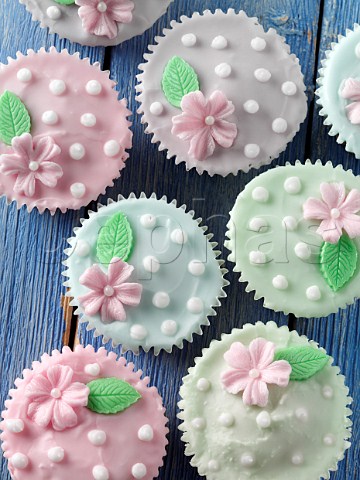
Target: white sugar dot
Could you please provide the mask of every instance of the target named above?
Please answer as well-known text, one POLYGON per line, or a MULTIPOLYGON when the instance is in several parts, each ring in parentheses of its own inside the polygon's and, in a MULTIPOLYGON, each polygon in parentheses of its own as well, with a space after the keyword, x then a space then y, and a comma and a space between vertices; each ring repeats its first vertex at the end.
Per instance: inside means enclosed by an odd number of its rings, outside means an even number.
POLYGON ((359 59, 360 57, 360 42, 356 45, 355 50, 355 54, 359 59))
POLYGON ((147 329, 143 326, 139 324, 135 324, 131 326, 130 331, 130 337, 136 340, 143 340, 148 334, 147 329))
POLYGON ((259 187, 254 188, 254 189, 252 192, 252 199, 258 202, 263 202, 263 203, 267 202, 269 198, 269 194, 268 190, 264 187, 259 186, 259 187))
POLYGON ((91 248, 90 244, 86 241, 81 239, 79 241, 78 239, 75 248, 75 252, 77 256, 81 257, 85 257, 89 255, 91 248))
POLYGON ((230 413, 222 413, 219 417, 219 419, 218 420, 221 425, 228 428, 234 425, 235 421, 235 420, 234 416, 230 413))
POLYGON ((201 378, 197 381, 197 385, 196 386, 199 391, 204 392, 208 391, 209 390, 211 385, 209 381, 205 378, 201 378))
POLYGON ((208 469, 213 472, 219 471, 219 462, 213 459, 208 462, 208 469))
POLYGON ((54 447, 48 450, 47 455, 50 461, 57 463, 59 463, 63 461, 65 454, 64 449, 58 446, 56 447, 54 447))
POLYGON ((144 424, 138 431, 138 437, 141 441, 148 442, 152 441, 154 437, 154 435, 153 428, 148 424, 144 424))
POLYGON ((145 214, 140 217, 140 222, 143 227, 149 229, 155 227, 156 223, 156 217, 153 215, 149 214, 145 214))
POLYGON ((87 436, 90 443, 96 446, 100 446, 104 444, 106 441, 106 437, 107 439, 106 433, 102 430, 91 430, 88 434, 87 436))
POLYGON ((187 302, 187 308, 190 313, 197 314, 202 312, 204 307, 203 302, 200 298, 196 297, 191 297, 187 302))
POLYGON ((88 127, 92 127, 96 125, 96 117, 94 114, 90 113, 86 113, 82 115, 80 119, 80 123, 84 126, 88 127))
POLYGON ((266 47, 266 42, 263 38, 257 37, 256 37, 251 40, 251 46, 254 50, 259 52, 264 50, 266 47))
POLYGON ((259 68, 254 71, 254 75, 256 79, 257 80, 262 83, 265 83, 269 81, 271 77, 271 75, 270 71, 264 68, 259 68))
POLYGON ((260 153, 260 149, 259 145, 255 144, 246 144, 244 148, 244 155, 248 158, 252 159, 256 158, 259 154, 260 153))
POLYGON ((55 125, 58 121, 58 116, 56 112, 54 111, 45 111, 42 115, 42 122, 47 125, 55 125))
POLYGON ((204 429, 206 425, 205 419, 200 417, 196 417, 198 418, 194 418, 191 422, 192 426, 197 430, 204 430, 204 429))
POLYGON ((188 239, 186 232, 181 229, 174 229, 171 233, 170 237, 172 242, 180 245, 186 243, 188 239))
POLYGON ((115 140, 109 140, 104 144, 104 148, 103 149, 106 156, 113 157, 117 155, 120 151, 121 148, 119 143, 115 140))
POLYGON ((285 276, 281 275, 276 275, 272 280, 272 285, 273 285, 275 289, 284 290, 288 288, 288 282, 285 276))
POLYGON ((102 89, 101 83, 96 80, 91 80, 89 81, 88 81, 85 88, 86 88, 86 92, 91 95, 98 95, 101 93, 102 89))
POLYGON ((160 292, 162 291, 155 293, 152 300, 153 305, 158 308, 162 309, 167 307, 170 303, 170 299, 169 295, 165 292, 160 292))
POLYGON ((322 388, 322 394, 324 398, 329 399, 333 398, 333 388, 331 386, 327 386, 327 385, 322 388))
POLYGON ((195 276, 199 276, 203 275, 205 271, 205 267, 204 263, 199 260, 193 259, 195 260, 191 260, 188 265, 188 272, 195 276))
POLYGON ((94 466, 92 470, 92 473, 94 480, 109 480, 109 473, 107 468, 101 465, 96 465, 98 466, 94 466))
POLYGON ((5 422, 6 427, 10 432, 15 433, 21 433, 24 429, 24 422, 20 419, 7 419, 5 422))
POLYGON ((300 177, 289 177, 285 180, 284 185, 284 189, 287 193, 292 194, 296 194, 300 192, 301 188, 301 182, 299 178, 300 177))
POLYGON ((292 216, 287 216, 283 218, 282 223, 283 228, 287 231, 292 231, 296 230, 297 226, 297 220, 292 216))
POLYGON ((307 409, 303 407, 300 407, 295 410, 295 417, 300 421, 304 423, 308 421, 308 411, 307 409))
POLYGON ((251 264, 257 265, 261 265, 266 263, 266 256, 263 252, 259 251, 251 251, 249 254, 249 260, 251 264))
POLYGON ((93 363, 91 364, 87 364, 84 369, 85 373, 87 374, 95 377, 99 375, 101 369, 99 364, 97 363, 93 363))
POLYGON ((59 7, 55 6, 51 6, 47 8, 46 13, 49 19, 50 18, 52 20, 57 20, 61 18, 62 13, 59 7))
POLYGON ((146 256, 143 260, 143 265, 145 270, 149 272, 154 273, 158 272, 160 268, 160 263, 158 259, 154 256, 146 256))
POLYGON ((297 466, 303 464, 304 458, 302 453, 301 452, 297 452, 292 455, 291 460, 292 464, 297 466))
POLYGON ((138 480, 139 479, 141 479, 146 476, 147 472, 147 470, 146 466, 142 463, 137 463, 132 466, 132 468, 131 472, 133 477, 138 480))
POLYGON ((291 96, 295 95, 297 91, 297 87, 295 83, 291 81, 287 81, 282 84, 281 89, 282 93, 287 96, 291 96))
POLYGON ((157 101, 158 102, 153 102, 150 106, 150 113, 156 116, 160 116, 163 113, 164 109, 164 108, 162 103, 157 101))
POLYGON ((331 446, 335 444, 336 442, 335 436, 332 434, 328 434, 323 437, 323 443, 327 446, 331 446))
POLYGON ((311 255, 311 250, 310 246, 303 242, 298 242, 295 246, 294 248, 295 254, 297 257, 303 260, 309 259, 311 255))
POLYGON ((66 85, 64 81, 63 80, 55 79, 50 82, 49 87, 51 93, 57 96, 62 94, 64 93, 66 89, 66 85))
POLYGON ((73 197, 78 198, 78 199, 83 197, 86 191, 86 188, 84 184, 79 182, 75 182, 77 183, 73 183, 70 187, 70 190, 73 197))
POLYGON ((227 63, 221 63, 215 67, 215 73, 218 77, 222 78, 226 78, 230 76, 232 71, 232 70, 231 66, 227 63))
POLYGON ((32 79, 32 72, 27 68, 22 68, 18 70, 17 75, 17 79, 22 82, 27 83, 31 81, 32 79))
POLYGON ((81 160, 85 155, 85 148, 82 144, 78 143, 74 143, 76 144, 72 144, 69 149, 69 154, 72 159, 77 160, 81 160))
POLYGON ((259 427, 263 429, 269 428, 271 424, 271 419, 270 415, 267 411, 263 411, 259 413, 256 418, 256 422, 259 427))
POLYGON ((265 228, 268 227, 268 224, 266 220, 262 218, 258 217, 253 217, 249 222, 249 229, 252 231, 259 232, 260 230, 265 228))
POLYGON ((174 336, 177 331, 178 325, 177 327, 177 322, 173 320, 166 320, 162 322, 161 327, 161 331, 164 335, 169 336, 174 336))
POLYGON ((248 113, 253 114, 257 113, 259 109, 259 105, 258 102, 252 99, 248 99, 243 105, 244 110, 248 113))
POLYGON ((193 47, 196 43, 197 42, 197 38, 195 34, 191 33, 190 33, 182 36, 181 40, 182 44, 186 47, 193 47))
POLYGON ((320 299, 321 297, 321 292, 318 286, 316 285, 315 285, 308 287, 306 290, 306 296, 309 300, 314 301, 316 301, 320 299))
POLYGON ((220 35, 218 36, 217 36, 212 40, 211 47, 215 49, 220 50, 224 49, 228 46, 228 42, 226 38, 224 36, 220 35))
POLYGON ((18 452, 11 456, 11 463, 13 467, 19 469, 24 469, 28 467, 29 461, 27 456, 21 453, 18 452))
POLYGON ((277 118, 273 120, 272 125, 272 130, 276 133, 281 134, 286 132, 288 125, 286 120, 282 118, 277 118))
POLYGON ((252 467, 255 463, 255 456, 251 453, 246 452, 248 453, 242 453, 240 460, 242 466, 247 467, 252 467))

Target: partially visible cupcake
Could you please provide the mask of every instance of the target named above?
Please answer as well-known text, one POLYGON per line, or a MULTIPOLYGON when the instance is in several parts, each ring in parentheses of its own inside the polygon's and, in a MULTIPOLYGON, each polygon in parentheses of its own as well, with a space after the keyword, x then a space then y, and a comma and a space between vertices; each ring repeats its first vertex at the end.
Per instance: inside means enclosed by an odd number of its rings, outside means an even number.
POLYGON ((159 150, 167 150, 167 158, 175 157, 176 163, 186 162, 186 169, 196 168, 198 173, 220 174, 224 176, 268 164, 282 152, 297 132, 306 115, 307 107, 304 82, 298 59, 289 53, 289 47, 274 29, 264 30, 256 18, 249 18, 242 10, 238 13, 231 9, 227 13, 217 10, 214 14, 206 10, 202 15, 195 13, 191 18, 181 17, 181 23, 171 22, 171 29, 164 29, 164 36, 156 38, 157 45, 148 47, 151 53, 144 56, 146 62, 138 67, 143 71, 138 77, 138 100, 141 104, 139 108, 147 133, 153 134, 153 142, 159 142, 159 150))
POLYGON ((58 52, 52 47, 48 53, 43 49, 36 53, 30 50, 25 56, 18 52, 16 59, 9 59, 8 65, 0 65, 0 195, 5 195, 9 202, 15 200, 18 206, 26 205, 29 211, 36 207, 41 213, 47 208, 52 214, 58 209, 64 212, 68 209, 78 209, 98 197, 119 176, 128 156, 126 150, 132 147, 132 135, 127 118, 131 112, 126 108, 126 100, 118 101, 118 94, 113 88, 116 84, 109 79, 109 73, 101 71, 98 64, 91 65, 88 59, 80 60, 79 54, 71 55, 65 50, 58 52))
POLYGON ((266 324, 258 322, 254 325, 247 324, 241 329, 234 329, 231 334, 223 334, 221 341, 212 341, 209 348, 204 350, 184 379, 180 392, 182 399, 179 404, 181 424, 179 428, 184 432, 182 438, 186 445, 186 455, 191 456, 191 464, 209 480, 241 480, 245 479, 268 480, 287 480, 291 478, 298 480, 315 480, 331 478, 329 472, 337 469, 337 463, 344 458, 344 453, 350 446, 351 427, 348 390, 338 367, 332 366, 333 359, 315 343, 285 327, 278 328, 273 321, 266 324))
POLYGON ((77 346, 73 353, 67 346, 61 352, 54 350, 51 355, 44 354, 39 362, 34 362, 31 369, 24 369, 23 378, 15 380, 16 389, 10 390, 10 399, 5 402, 6 409, 2 412, 1 431, 2 446, 11 476, 15 480, 63 479, 90 480, 131 480, 138 479, 149 480, 156 478, 166 452, 167 420, 161 398, 155 387, 148 387, 149 377, 141 379, 142 371, 134 372, 132 364, 127 365, 124 358, 117 359, 116 353, 108 353, 102 347, 97 353, 92 346, 77 346))
POLYGON ((61 37, 83 45, 96 46, 110 46, 119 44, 133 37, 141 34, 155 23, 166 11, 168 6, 174 0, 19 0, 32 15, 32 20, 40 22, 41 27, 49 29, 50 33, 56 33, 61 37))
POLYGON ((214 307, 220 305, 219 299, 225 296, 223 289, 227 282, 223 277, 226 272, 222 267, 223 262, 217 259, 220 252, 214 250, 217 244, 210 241, 212 235, 206 233, 207 227, 199 225, 201 221, 195 219, 193 210, 187 213, 185 205, 177 207, 175 201, 168 203, 165 197, 158 199, 153 194, 150 199, 142 195, 138 198, 132 195, 127 199, 120 197, 118 202, 111 202, 106 206, 100 206, 96 213, 90 211, 89 218, 81 221, 82 227, 75 230, 75 236, 69 239, 71 247, 65 251, 68 257, 65 262, 66 270, 63 274, 69 279, 64 283, 68 288, 67 296, 73 297, 71 304, 78 307, 75 312, 81 316, 81 321, 89 323, 88 328, 103 336, 106 343, 111 338, 113 345, 121 344, 123 351, 129 349, 137 353, 141 347, 146 351, 153 347, 156 355, 162 348, 170 353, 174 345, 182 349, 184 340, 191 342, 195 333, 201 334, 203 325, 209 325, 208 316, 215 315, 214 307))

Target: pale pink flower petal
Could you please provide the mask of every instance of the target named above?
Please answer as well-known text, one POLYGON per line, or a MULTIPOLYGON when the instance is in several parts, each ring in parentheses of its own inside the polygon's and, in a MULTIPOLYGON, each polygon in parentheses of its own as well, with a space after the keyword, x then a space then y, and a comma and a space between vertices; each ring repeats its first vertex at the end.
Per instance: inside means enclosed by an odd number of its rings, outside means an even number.
POLYGON ((196 91, 188 94, 183 97, 181 101, 181 108, 183 112, 188 114, 191 118, 200 119, 203 123, 204 117, 207 113, 206 111, 207 103, 205 97, 201 91, 196 91))
POLYGON ((17 136, 12 139, 12 143, 11 144, 14 151, 18 156, 25 158, 30 158, 33 152, 34 145, 33 144, 33 140, 34 140, 31 134, 29 133, 25 133, 20 136, 17 136))
POLYGON ((229 393, 236 394, 245 389, 249 381, 248 370, 245 375, 239 370, 230 370, 225 372, 221 375, 221 379, 222 383, 225 388, 229 393))
POLYGON ((344 216, 344 229, 350 238, 355 238, 360 236, 360 216, 358 215, 352 214, 348 214, 344 216))
POLYGON ((346 106, 346 110, 347 116, 349 120, 352 124, 356 125, 360 124, 360 102, 355 102, 346 106))
POLYGON ((65 430, 67 428, 71 428, 77 425, 77 416, 72 407, 65 402, 61 400, 57 400, 54 405, 52 420, 52 423, 54 430, 59 431, 65 430))
POLYGON ((108 268, 107 280, 109 284, 113 286, 121 284, 130 278, 131 275, 134 270, 134 267, 115 256, 111 261, 108 268))
POLYGON ((208 114, 213 116, 219 119, 222 119, 227 117, 234 113, 235 109, 234 104, 230 101, 228 101, 225 95, 222 91, 214 91, 209 98, 209 106, 210 106, 208 114))
POLYGON ((265 383, 270 384, 275 384, 281 387, 285 387, 288 385, 290 376, 292 370, 291 366, 288 362, 283 360, 279 360, 272 363, 265 368, 261 372, 261 378, 265 383))
POLYGON ((76 382, 71 384, 63 391, 62 396, 62 400, 66 403, 72 407, 87 406, 88 402, 88 398, 90 390, 86 385, 79 382, 76 382))
POLYGON ((203 129, 194 134, 190 142, 190 148, 188 152, 190 156, 196 160, 204 160, 212 155, 215 149, 215 142, 209 128, 203 128, 203 129))
POLYGON ((78 297, 79 302, 84 308, 85 314, 91 316, 96 315, 100 310, 104 301, 105 297, 105 295, 101 295, 98 291, 91 291, 86 294, 78 297))
POLYGON ((183 140, 190 140, 194 134, 194 130, 199 130, 204 128, 204 122, 203 118, 196 118, 195 116, 185 113, 181 114, 172 118, 173 125, 171 133, 177 136, 183 140))
POLYGON ((341 92, 341 96, 346 99, 351 99, 359 101, 360 99, 360 81, 357 80, 353 78, 348 78, 345 82, 343 88, 341 92))
POLYGON ((33 159, 40 163, 51 160, 59 156, 61 152, 61 148, 57 145, 52 137, 48 136, 44 137, 34 137, 34 146, 33 159))
POLYGON ((13 190, 17 193, 24 193, 26 196, 31 197, 34 195, 35 191, 35 177, 34 173, 19 173, 14 184, 13 190))
POLYGON ((355 189, 352 189, 347 196, 344 202, 341 207, 341 211, 344 215, 348 214, 352 214, 356 213, 360 211, 360 191, 355 189))
POLYGON ((316 232, 320 234, 325 242, 333 243, 337 243, 340 238, 342 234, 342 230, 338 223, 331 219, 322 221, 316 232))
POLYGON ((122 285, 114 287, 117 294, 117 297, 123 304, 131 306, 138 306, 140 302, 143 288, 142 285, 134 283, 123 283, 122 285))
POLYGON ((79 278, 79 283, 95 291, 103 293, 105 287, 108 283, 107 275, 103 272, 99 266, 95 264, 87 269, 79 278))
POLYGON ((251 380, 247 385, 244 391, 243 396, 243 401, 245 405, 256 405, 261 407, 265 407, 267 405, 268 401, 269 392, 267 386, 265 382, 260 380, 251 380))
POLYGON ((339 183, 326 183, 324 182, 320 184, 320 190, 323 200, 330 210, 334 208, 339 208, 344 201, 345 197, 345 187, 343 182, 339 183))
POLYGON ((247 375, 252 368, 251 359, 250 353, 248 348, 244 346, 241 342, 233 342, 229 350, 224 354, 224 358, 227 363, 233 368, 238 370, 242 373, 247 375))
POLYGON ((275 348, 275 344, 262 338, 256 338, 250 343, 249 348, 250 356, 251 358, 252 368, 259 370, 262 370, 269 365, 270 365, 273 360, 274 356, 275 348))
POLYGON ((118 26, 114 19, 110 15, 106 14, 100 14, 97 20, 95 27, 91 33, 97 36, 107 36, 110 40, 116 37, 118 33, 118 26))
POLYGON ((328 217, 329 213, 329 208, 322 200, 310 197, 303 205, 303 215, 305 219, 314 219, 321 220, 328 217))
POLYGON ((48 397, 49 393, 51 392, 52 386, 48 378, 43 375, 35 375, 32 379, 25 387, 25 396, 30 399, 34 401, 43 401, 44 397, 48 397))
POLYGON ((122 303, 117 297, 106 297, 101 308, 101 317, 102 321, 106 322, 117 321, 126 321, 126 313, 122 303))
POLYGON ((131 23, 133 15, 132 12, 134 8, 134 3, 130 0, 122 0, 120 3, 119 0, 108 0, 108 8, 110 8, 112 13, 112 18, 116 21, 120 23, 131 23))
POLYGON ((237 136, 237 129, 236 125, 223 120, 217 120, 215 126, 211 129, 211 133, 214 139, 217 144, 224 148, 229 148, 233 145, 235 140, 237 136))
POLYGON ((56 186, 57 180, 63 176, 63 171, 59 164, 47 161, 42 163, 39 170, 35 174, 35 178, 41 181, 45 185, 52 188, 56 186))
POLYGON ((0 172, 5 175, 10 175, 17 174, 20 172, 24 172, 28 173, 29 169, 28 166, 28 162, 22 157, 16 154, 2 154, 0 157, 0 172))
POLYGON ((47 427, 52 419, 55 401, 55 400, 50 397, 48 397, 39 403, 37 402, 30 403, 27 412, 28 417, 38 425, 41 427, 47 427))
POLYGON ((73 375, 73 369, 68 366, 58 365, 54 365, 47 370, 47 376, 53 388, 57 388, 61 390, 65 390, 71 383, 73 375))

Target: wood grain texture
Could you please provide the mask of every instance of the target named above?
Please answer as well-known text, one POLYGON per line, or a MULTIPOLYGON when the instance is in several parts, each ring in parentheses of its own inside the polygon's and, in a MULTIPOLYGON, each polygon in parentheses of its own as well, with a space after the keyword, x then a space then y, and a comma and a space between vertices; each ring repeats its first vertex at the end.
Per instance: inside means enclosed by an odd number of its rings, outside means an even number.
MULTIPOLYGON (((318 28, 320 24, 323 39, 320 44, 320 56, 335 37, 335 32, 351 25, 354 18, 359 18, 358 6, 350 6, 354 2, 330 0, 258 0, 175 0, 167 14, 142 36, 131 40, 117 47, 106 49, 93 49, 69 44, 39 28, 22 6, 15 0, 0 0, 0 34, 1 44, 0 59, 3 63, 8 55, 14 56, 16 51, 53 45, 79 52, 111 69, 111 76, 117 81, 120 97, 127 97, 133 114, 134 147, 131 152, 127 167, 120 177, 101 199, 102 204, 109 197, 115 199, 119 193, 127 196, 130 192, 165 195, 195 210, 197 216, 202 217, 217 241, 224 260, 228 252, 222 247, 224 239, 228 215, 237 195, 249 180, 274 165, 234 177, 220 178, 185 171, 184 164, 177 166, 154 146, 149 135, 144 135, 144 129, 136 112, 135 89, 137 68, 147 47, 170 21, 203 9, 228 8, 243 9, 250 15, 257 16, 265 28, 273 27, 286 37, 292 51, 300 58, 309 96, 310 115, 291 144, 276 163, 281 164, 299 159, 333 156, 334 161, 355 167, 356 161, 329 137, 314 108, 314 81, 316 77, 318 28)), ((79 219, 86 214, 86 209, 52 217, 48 214, 27 213, 24 209, 17 211, 14 205, 8 207, 2 199, 0 206, 0 324, 1 405, 7 395, 9 386, 25 366, 30 366, 32 360, 38 359, 42 352, 61 347, 64 325, 60 300, 65 291, 61 278, 63 250, 73 227, 79 225, 79 219)), ((221 333, 248 322, 275 320, 280 325, 289 323, 287 316, 264 309, 261 301, 253 301, 253 295, 245 293, 244 285, 238 283, 238 275, 230 272, 227 276, 231 283, 227 290, 228 296, 202 336, 196 336, 192 344, 186 344, 183 350, 176 349, 171 355, 163 353, 156 357, 151 353, 137 356, 127 352, 126 357, 151 378, 151 384, 158 386, 167 408, 170 429, 168 455, 158 477, 162 480, 197 480, 201 479, 185 457, 176 418, 179 387, 183 376, 204 347, 208 346, 212 338, 220 338, 221 333)), ((348 378, 348 383, 355 398, 355 425, 360 421, 359 360, 356 356, 356 340, 360 340, 358 322, 359 312, 356 304, 344 314, 332 316, 327 320, 298 320, 295 324, 298 330, 309 335, 326 347, 348 378)), ((339 471, 332 476, 333 480, 354 480, 358 474, 359 447, 355 445, 342 463, 339 471)), ((80 341, 98 346, 103 344, 82 326, 80 330, 80 341)), ((0 468, 0 479, 9 480, 6 463, 2 462, 0 468)), ((94 201, 88 208, 93 209, 97 206, 94 201)))

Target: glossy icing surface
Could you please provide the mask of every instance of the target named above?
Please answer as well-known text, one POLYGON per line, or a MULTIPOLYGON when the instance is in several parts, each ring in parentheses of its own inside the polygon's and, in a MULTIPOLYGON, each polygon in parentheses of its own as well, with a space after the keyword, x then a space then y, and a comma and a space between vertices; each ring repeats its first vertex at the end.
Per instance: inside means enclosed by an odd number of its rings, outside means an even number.
POLYGON ((132 480, 137 477, 147 480, 157 477, 165 452, 167 428, 162 401, 155 387, 148 387, 149 378, 141 379, 141 371, 133 372, 132 365, 126 365, 124 357, 116 361, 116 355, 101 349, 96 353, 91 345, 85 348, 78 346, 73 353, 68 347, 64 347, 62 354, 55 350, 51 356, 45 354, 39 362, 34 362, 31 370, 25 370, 23 379, 16 380, 16 389, 10 391, 11 400, 6 401, 6 409, 2 414, 4 420, 1 424, 4 455, 9 461, 9 470, 14 480, 62 480, 67 477, 82 480, 132 480), (85 407, 78 407, 76 411, 78 419, 77 425, 62 431, 56 431, 50 426, 41 428, 27 416, 29 401, 24 393, 34 376, 40 374, 44 375, 54 365, 70 366, 74 373, 73 381, 86 384, 97 378, 114 377, 127 381, 140 393, 142 398, 128 409, 114 415, 102 415, 91 411, 85 407), (139 470, 138 464, 145 466, 146 474, 141 477, 131 474, 139 470), (152 435, 146 435, 151 430, 152 435), (145 433, 139 434, 140 430, 145 433))
POLYGON ((347 418, 352 412, 345 406, 351 402, 338 367, 331 366, 332 359, 321 371, 306 381, 290 382, 287 387, 269 386, 269 404, 265 407, 245 406, 241 394, 234 395, 226 391, 221 383, 221 374, 228 368, 223 356, 234 342, 240 342, 247 347, 254 338, 262 338, 273 342, 277 348, 310 345, 316 349, 316 344, 283 327, 278 328, 274 322, 265 324, 258 322, 254 325, 246 324, 243 329, 234 329, 231 334, 223 335, 221 341, 213 341, 208 349, 203 349, 203 355, 195 360, 195 367, 189 369, 189 375, 184 378, 180 393, 182 399, 179 404, 181 411, 179 417, 183 422, 179 428, 184 432, 183 440, 186 444, 186 454, 192 456, 191 463, 209 480, 275 480, 286 480, 292 477, 298 480, 316 480, 329 477, 329 470, 335 470, 337 462, 343 458, 343 452, 350 446, 349 441, 351 421, 347 418))

